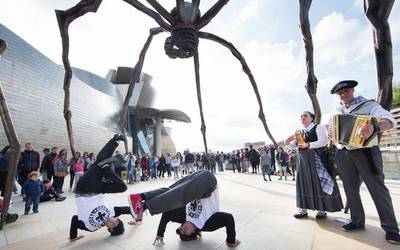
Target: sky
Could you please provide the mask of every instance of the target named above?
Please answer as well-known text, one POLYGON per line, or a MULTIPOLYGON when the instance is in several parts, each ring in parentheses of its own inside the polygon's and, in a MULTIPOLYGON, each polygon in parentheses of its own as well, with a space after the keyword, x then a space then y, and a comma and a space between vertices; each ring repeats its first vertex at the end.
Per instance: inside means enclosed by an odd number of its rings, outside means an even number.
MULTIPOLYGON (((255 77, 261 96, 268 125, 276 141, 283 140, 301 127, 300 114, 305 110, 312 110, 311 103, 305 90, 306 76, 305 53, 299 25, 299 5, 297 0, 231 0, 202 31, 213 33, 233 43, 245 58, 255 77)), ((329 91, 336 82, 345 79, 355 79, 360 83, 355 92, 368 98, 375 98, 377 90, 376 69, 373 42, 372 29, 363 12, 363 0, 332 1, 314 0, 310 13, 311 28, 314 42, 315 74, 318 79, 318 96, 323 114, 322 121, 327 123, 331 111, 338 105, 338 97, 330 95, 329 91)), ((246 142, 270 142, 258 117, 258 105, 249 81, 240 64, 225 47, 210 41, 200 40, 199 49, 201 86, 209 150, 227 151, 243 147, 246 142)), ((122 1, 104 0, 97 13, 90 13, 74 21, 70 26, 70 59, 72 66, 88 70, 104 77, 109 70, 122 66, 134 67, 141 49, 148 36, 149 29, 158 26, 155 21, 122 1)), ((192 124, 165 121, 166 126, 171 127, 171 135, 179 152, 188 148, 193 151, 199 151, 203 149, 193 63, 192 59, 170 59, 164 52, 164 42, 168 35, 162 34, 155 37, 146 56, 143 71, 153 76, 152 85, 157 89, 156 108, 168 108, 182 110, 192 118, 192 124)), ((54 10, 71 8, 79 0, 3 0, 0 12, 0 22, 10 29, 56 63, 61 64, 61 40, 54 10)), ((399 82, 400 5, 395 1, 389 21, 391 26, 393 47, 394 83, 399 82)), ((204 14, 217 0, 201 0, 200 10, 204 14)), ((174 7, 175 0, 158 0, 168 11, 174 7)))

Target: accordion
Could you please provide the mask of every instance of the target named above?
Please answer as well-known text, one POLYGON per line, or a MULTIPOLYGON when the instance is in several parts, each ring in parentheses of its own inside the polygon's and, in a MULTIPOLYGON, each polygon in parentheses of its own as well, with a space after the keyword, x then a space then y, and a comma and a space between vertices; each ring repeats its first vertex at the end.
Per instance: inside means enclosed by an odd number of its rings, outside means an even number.
POLYGON ((335 114, 332 118, 332 139, 335 144, 341 144, 353 147, 353 148, 357 148, 372 147, 372 141, 377 135, 379 130, 377 129, 380 118, 378 117, 362 115, 342 114, 335 114), (366 125, 373 125, 374 131, 372 135, 368 138, 363 137, 360 133, 361 128, 366 125))

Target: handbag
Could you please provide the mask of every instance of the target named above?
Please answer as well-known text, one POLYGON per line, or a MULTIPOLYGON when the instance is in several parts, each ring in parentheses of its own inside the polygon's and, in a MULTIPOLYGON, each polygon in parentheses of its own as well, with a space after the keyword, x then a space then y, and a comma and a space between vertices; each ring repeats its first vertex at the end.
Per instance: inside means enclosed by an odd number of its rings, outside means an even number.
POLYGON ((67 175, 67 171, 59 171, 54 175, 57 177, 65 177, 67 175))

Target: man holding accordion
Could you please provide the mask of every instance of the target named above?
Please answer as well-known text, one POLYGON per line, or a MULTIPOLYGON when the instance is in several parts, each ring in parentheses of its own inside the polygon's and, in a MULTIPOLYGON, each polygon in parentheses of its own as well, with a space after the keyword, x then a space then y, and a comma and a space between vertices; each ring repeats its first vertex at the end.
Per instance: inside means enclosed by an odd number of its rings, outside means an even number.
POLYGON ((396 244, 400 244, 400 239, 399 230, 396 219, 390 194, 384 183, 384 179, 382 159, 378 141, 379 134, 395 126, 396 122, 390 113, 373 100, 368 100, 361 96, 354 97, 354 88, 358 83, 352 80, 347 80, 337 83, 331 90, 331 94, 336 94, 340 100, 340 105, 335 111, 332 117, 331 129, 329 135, 337 147, 336 156, 336 162, 344 187, 351 213, 351 222, 343 226, 343 230, 348 231, 352 231, 365 228, 365 215, 360 195, 360 176, 365 183, 376 206, 381 222, 381 227, 386 231, 386 240, 391 243, 396 244))

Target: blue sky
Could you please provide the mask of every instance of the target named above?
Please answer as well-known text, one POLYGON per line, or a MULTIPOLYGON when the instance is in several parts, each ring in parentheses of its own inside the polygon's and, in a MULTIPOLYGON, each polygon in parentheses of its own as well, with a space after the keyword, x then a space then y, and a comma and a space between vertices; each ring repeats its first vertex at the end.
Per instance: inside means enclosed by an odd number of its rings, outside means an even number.
MULTIPOLYGON (((270 129, 278 141, 284 139, 300 127, 299 116, 302 111, 312 109, 305 91, 306 72, 303 43, 298 26, 298 0, 231 0, 217 16, 202 30, 214 33, 235 44, 245 57, 258 83, 270 129)), ((314 0, 310 14, 315 51, 315 72, 319 82, 318 94, 324 116, 322 121, 328 121, 330 111, 338 104, 337 98, 329 94, 330 88, 338 81, 344 79, 357 79, 360 84, 356 91, 370 99, 376 96, 376 74, 371 27, 364 15, 362 0, 332 1, 314 0)), ((242 147, 245 142, 269 141, 257 117, 258 107, 249 82, 236 59, 223 46, 207 41, 201 41, 199 47, 202 88, 209 146, 212 150, 229 150, 242 147)), ((157 25, 154 21, 121 1, 104 0, 97 14, 89 14, 75 21, 70 28, 71 45, 70 56, 72 65, 104 76, 110 68, 121 66, 133 66, 147 37, 149 29, 157 25)), ((192 124, 176 123, 167 123, 172 129, 172 136, 179 151, 187 148, 198 150, 203 149, 195 88, 193 60, 171 60, 164 54, 163 45, 166 35, 161 35, 154 39, 146 58, 144 71, 154 76, 152 85, 158 90, 156 107, 181 109, 192 118, 192 124)), ((53 9, 66 9, 79 1, 47 0, 3 0, 0 12, 0 22, 15 32, 55 62, 61 63, 61 41, 53 9)), ((392 32, 394 65, 394 82, 398 82, 400 27, 400 5, 395 1, 390 20, 392 32)), ((201 9, 203 14, 216 0, 202 0, 201 9)), ((171 9, 175 1, 159 0, 167 9, 171 9)))

